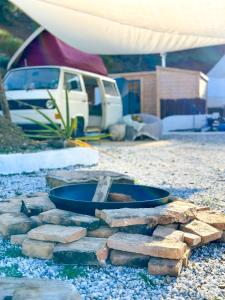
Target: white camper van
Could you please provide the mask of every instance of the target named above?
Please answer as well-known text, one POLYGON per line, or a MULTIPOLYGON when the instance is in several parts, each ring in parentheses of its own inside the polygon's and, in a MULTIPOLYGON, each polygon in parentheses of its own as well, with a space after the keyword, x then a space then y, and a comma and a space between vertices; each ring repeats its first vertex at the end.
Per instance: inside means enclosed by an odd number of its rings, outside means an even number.
POLYGON ((84 130, 91 128, 98 128, 103 130, 107 129, 110 125, 117 123, 122 116, 122 103, 119 91, 116 83, 113 79, 93 73, 67 67, 51 66, 38 66, 36 67, 26 67, 9 70, 4 79, 4 85, 13 121, 14 122, 25 127, 31 127, 32 123, 23 117, 28 117, 40 121, 45 121, 37 112, 22 104, 23 102, 40 107, 51 119, 60 124, 60 119, 49 96, 48 91, 52 94, 65 117, 65 89, 68 89, 70 112, 71 117, 80 117, 84 125, 84 130))

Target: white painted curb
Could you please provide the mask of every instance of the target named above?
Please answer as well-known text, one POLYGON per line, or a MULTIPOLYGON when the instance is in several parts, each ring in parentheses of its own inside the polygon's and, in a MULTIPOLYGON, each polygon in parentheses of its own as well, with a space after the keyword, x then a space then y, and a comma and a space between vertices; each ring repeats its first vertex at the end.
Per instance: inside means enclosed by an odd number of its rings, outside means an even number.
POLYGON ((53 169, 79 165, 85 166, 89 166, 97 164, 99 159, 99 154, 97 150, 86 148, 76 147, 78 148, 70 148, 59 150, 53 150, 31 153, 2 154, 0 156, 0 174, 5 175, 27 173, 38 171, 42 169, 53 169))

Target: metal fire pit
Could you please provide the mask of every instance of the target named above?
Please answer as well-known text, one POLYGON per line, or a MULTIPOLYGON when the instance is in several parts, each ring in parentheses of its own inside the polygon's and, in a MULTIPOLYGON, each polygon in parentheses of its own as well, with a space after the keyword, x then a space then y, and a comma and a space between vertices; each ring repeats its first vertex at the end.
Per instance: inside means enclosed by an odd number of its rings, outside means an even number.
POLYGON ((89 215, 95 215, 95 209, 108 209, 131 208, 144 208, 153 207, 165 204, 169 202, 169 192, 165 190, 153 187, 146 186, 142 185, 124 184, 112 184, 110 189, 110 193, 119 193, 129 195, 137 201, 131 202, 92 202, 93 197, 96 189, 97 184, 75 184, 73 185, 68 185, 55 188, 52 189, 49 194, 50 199, 55 203, 56 207, 61 209, 89 215))

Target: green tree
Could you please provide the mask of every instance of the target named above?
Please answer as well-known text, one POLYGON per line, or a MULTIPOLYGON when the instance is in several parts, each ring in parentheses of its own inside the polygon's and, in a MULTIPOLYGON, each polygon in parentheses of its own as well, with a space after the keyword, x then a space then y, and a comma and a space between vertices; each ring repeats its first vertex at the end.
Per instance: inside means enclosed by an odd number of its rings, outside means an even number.
POLYGON ((13 5, 7 0, 0 0, 0 15, 1 23, 6 23, 10 22, 10 17, 13 12, 15 12, 16 9, 14 5, 13 5))

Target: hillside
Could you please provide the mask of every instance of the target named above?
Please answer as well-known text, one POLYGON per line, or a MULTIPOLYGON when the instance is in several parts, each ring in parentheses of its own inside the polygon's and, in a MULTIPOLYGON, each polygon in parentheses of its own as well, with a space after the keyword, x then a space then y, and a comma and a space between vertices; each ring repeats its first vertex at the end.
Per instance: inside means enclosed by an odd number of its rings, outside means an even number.
MULTIPOLYGON (((6 66, 9 59, 13 52, 17 49, 24 39, 25 39, 39 26, 27 16, 17 9, 6 0, 0 0, 0 69, 4 69, 6 66), (7 34, 7 40, 4 38, 7 34)), ((225 53, 225 45, 217 46, 200 48, 176 52, 168 53, 167 58, 167 66, 170 67, 198 70, 207 73, 219 60, 225 53)), ((122 55, 108 56, 104 56, 102 56, 107 67, 109 73, 125 72, 146 71, 154 70, 156 65, 160 65, 160 55, 122 55)))

